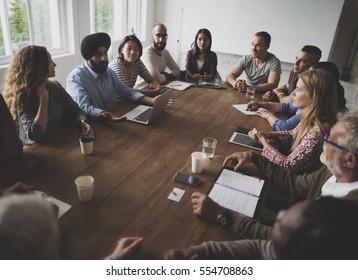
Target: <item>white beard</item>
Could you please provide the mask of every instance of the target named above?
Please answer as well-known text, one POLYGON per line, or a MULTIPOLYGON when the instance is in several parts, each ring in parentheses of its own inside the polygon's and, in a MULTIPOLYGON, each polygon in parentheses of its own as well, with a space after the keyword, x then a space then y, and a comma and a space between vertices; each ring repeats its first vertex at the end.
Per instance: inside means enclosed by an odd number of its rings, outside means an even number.
POLYGON ((330 161, 327 160, 326 156, 325 145, 323 145, 323 151, 320 156, 320 160, 323 164, 327 166, 327 167, 330 171, 335 177, 342 177, 344 174, 344 172, 341 166, 340 165, 339 158, 340 154, 339 153, 335 153, 332 160, 330 161))

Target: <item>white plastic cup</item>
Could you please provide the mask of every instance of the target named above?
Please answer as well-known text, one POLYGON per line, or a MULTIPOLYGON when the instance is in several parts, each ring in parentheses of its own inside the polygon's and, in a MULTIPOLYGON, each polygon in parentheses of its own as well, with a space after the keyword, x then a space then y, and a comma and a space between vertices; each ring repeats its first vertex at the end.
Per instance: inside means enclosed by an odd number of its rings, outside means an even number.
POLYGON ((89 201, 92 199, 94 192, 94 179, 93 177, 89 175, 84 175, 86 176, 80 176, 75 179, 75 183, 77 188, 79 199, 79 200, 84 202, 89 201))
POLYGON ((206 162, 207 156, 205 153, 197 151, 198 152, 194 152, 191 154, 192 162, 192 172, 195 173, 200 173, 202 172, 206 162))
POLYGON ((217 140, 213 138, 205 138, 203 139, 202 148, 202 152, 204 152, 207 156, 209 159, 214 157, 215 152, 217 144, 217 140))
POLYGON ((254 99, 255 95, 255 88, 252 86, 247 86, 246 93, 246 98, 253 99, 254 99))
POLYGON ((92 136, 88 135, 81 135, 79 140, 81 149, 81 153, 84 154, 92 154, 93 152, 94 140, 92 136))

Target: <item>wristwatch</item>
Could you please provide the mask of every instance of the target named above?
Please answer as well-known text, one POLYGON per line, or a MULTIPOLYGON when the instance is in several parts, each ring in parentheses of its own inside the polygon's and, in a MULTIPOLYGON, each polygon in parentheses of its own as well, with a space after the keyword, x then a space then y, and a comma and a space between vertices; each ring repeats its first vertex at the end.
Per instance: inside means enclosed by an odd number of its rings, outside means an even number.
POLYGON ((217 216, 217 220, 219 224, 223 227, 225 227, 229 225, 231 221, 231 212, 228 210, 224 210, 224 211, 218 214, 217 216))
POLYGON ((84 124, 89 124, 89 122, 85 119, 81 119, 78 123, 79 127, 80 126, 84 124))

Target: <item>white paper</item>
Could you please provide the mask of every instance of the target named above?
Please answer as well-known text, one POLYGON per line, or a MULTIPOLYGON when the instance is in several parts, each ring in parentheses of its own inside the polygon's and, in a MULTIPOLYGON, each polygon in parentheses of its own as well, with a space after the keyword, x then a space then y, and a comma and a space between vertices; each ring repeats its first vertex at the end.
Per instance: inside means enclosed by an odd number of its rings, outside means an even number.
POLYGON ((259 198, 251 195, 228 188, 221 186, 223 185, 215 184, 210 193, 209 196, 211 198, 220 205, 226 208, 250 217, 254 216, 255 211, 259 198))
POLYGON ((208 196, 220 205, 226 208, 245 215, 250 217, 254 216, 255 211, 259 198, 264 182, 264 181, 254 177, 249 176, 233 171, 224 168, 210 192, 208 196))
POLYGON ((233 104, 235 105, 231 105, 235 108, 246 115, 256 115, 256 111, 248 111, 247 109, 247 105, 249 104, 233 104))
POLYGON ((184 190, 174 187, 172 191, 170 193, 168 197, 168 199, 178 202, 180 201, 183 196, 185 192, 185 190, 184 190))
POLYGON ((182 91, 189 87, 193 85, 192 83, 189 83, 181 81, 173 81, 168 84, 164 86, 167 87, 168 87, 173 89, 182 91))
POLYGON ((71 207, 72 206, 68 204, 53 197, 49 197, 48 200, 59 207, 58 218, 58 219, 64 215, 71 207))

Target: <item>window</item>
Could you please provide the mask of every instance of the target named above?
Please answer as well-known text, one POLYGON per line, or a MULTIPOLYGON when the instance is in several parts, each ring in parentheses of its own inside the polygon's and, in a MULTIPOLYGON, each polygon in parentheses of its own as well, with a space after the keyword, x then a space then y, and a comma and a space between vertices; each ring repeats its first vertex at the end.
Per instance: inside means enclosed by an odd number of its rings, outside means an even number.
POLYGON ((63 53, 67 48, 65 44, 63 27, 65 26, 64 13, 64 0, 0 0, 0 19, 1 23, 0 27, 0 58, 2 63, 5 59, 9 60, 12 55, 19 49, 25 46, 34 44, 46 46, 52 53, 63 53))
POLYGON ((91 33, 100 32, 105 32, 109 34, 113 40, 120 40, 125 36, 129 34, 136 34, 140 39, 144 39, 142 34, 144 29, 142 26, 145 22, 145 17, 144 12, 146 9, 146 0, 91 0, 91 33))

